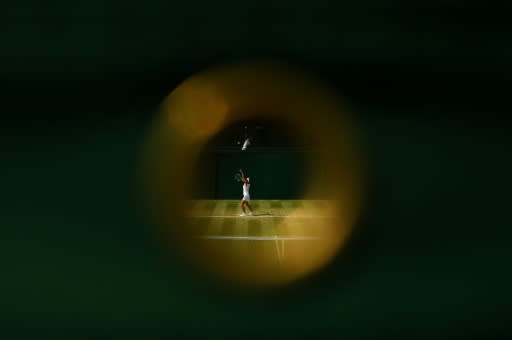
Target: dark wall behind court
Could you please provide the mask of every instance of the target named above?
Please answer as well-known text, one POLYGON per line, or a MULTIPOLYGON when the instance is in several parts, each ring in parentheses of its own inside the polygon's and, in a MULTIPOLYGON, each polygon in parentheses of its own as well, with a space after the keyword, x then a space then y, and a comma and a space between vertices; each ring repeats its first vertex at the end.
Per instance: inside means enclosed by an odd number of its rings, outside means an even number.
POLYGON ((301 148, 271 147, 264 148, 256 146, 252 147, 242 153, 238 147, 221 148, 202 153, 195 168, 194 181, 196 189, 192 196, 197 199, 217 199, 238 200, 242 198, 242 183, 235 180, 235 176, 241 168, 251 181, 251 198, 259 200, 274 199, 302 199, 307 179, 307 175, 310 164, 308 163, 310 154, 301 148))
POLYGON ((249 150, 243 153, 239 152, 220 153, 217 158, 215 199, 241 199, 242 195, 242 187, 241 183, 235 182, 232 178, 238 169, 242 168, 251 181, 251 198, 260 200, 263 199, 301 199, 304 193, 306 180, 308 155, 304 152, 290 151, 276 148, 268 150, 249 150))
POLYGON ((59 334, 90 336, 104 334, 115 336, 180 335, 224 336, 263 335, 326 337, 444 335, 509 335, 508 315, 512 304, 510 265, 511 220, 509 210, 512 171, 509 91, 512 68, 512 49, 507 12, 511 9, 448 1, 366 1, 342 4, 321 1, 272 3, 214 2, 195 3, 116 1, 43 2, 13 2, 3 5, 0 35, 0 76, 2 83, 0 138, 1 165, 0 264, 0 335, 7 338, 13 335, 53 336, 59 334), (180 260, 163 252, 134 185, 141 144, 160 101, 187 76, 215 63, 255 56, 274 57, 296 63, 319 74, 345 98, 363 132, 371 168, 369 195, 359 234, 348 251, 314 279, 279 294, 248 298, 233 297, 214 284, 186 268, 180 260))

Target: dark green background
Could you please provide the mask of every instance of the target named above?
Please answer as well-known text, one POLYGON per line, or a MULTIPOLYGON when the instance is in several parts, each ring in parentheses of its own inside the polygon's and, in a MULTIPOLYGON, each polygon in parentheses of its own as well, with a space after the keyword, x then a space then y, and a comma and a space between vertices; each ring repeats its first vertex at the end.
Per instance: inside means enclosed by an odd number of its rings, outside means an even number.
POLYGON ((251 199, 301 199, 304 189, 307 161, 305 152, 296 152, 276 149, 272 151, 252 149, 250 151, 242 153, 238 152, 220 154, 218 157, 216 180, 217 186, 215 196, 219 199, 241 199, 242 195, 242 184, 233 181, 233 177, 227 174, 234 174, 238 168, 242 167, 249 178, 251 182, 251 199))
POLYGON ((244 2, 162 2, 58 1, 41 3, 28 1, 2 5, 0 75, 2 80, 0 185, 2 194, 1 234, 0 333, 11 334, 52 335, 221 335, 265 334, 269 336, 365 336, 507 334, 512 302, 510 190, 511 152, 509 91, 512 54, 507 9, 482 7, 467 1, 463 7, 454 1, 362 1, 341 6, 322 1, 248 4, 244 2), (178 258, 168 258, 155 240, 134 186, 139 145, 161 99, 189 75, 215 63, 253 56, 279 57, 315 71, 329 82, 350 102, 364 135, 371 165, 370 190, 360 232, 346 253, 323 273, 295 288, 256 298, 232 296, 216 285, 185 269, 178 258))
POLYGON ((242 153, 239 147, 223 147, 215 148, 202 154, 196 168, 197 168, 194 182, 198 185, 193 197, 201 199, 220 199, 237 200, 242 198, 242 183, 235 180, 235 176, 241 168, 251 181, 251 198, 259 200, 266 199, 302 199, 307 178, 307 169, 309 169, 308 159, 310 155, 304 148, 278 147, 251 147, 242 153))

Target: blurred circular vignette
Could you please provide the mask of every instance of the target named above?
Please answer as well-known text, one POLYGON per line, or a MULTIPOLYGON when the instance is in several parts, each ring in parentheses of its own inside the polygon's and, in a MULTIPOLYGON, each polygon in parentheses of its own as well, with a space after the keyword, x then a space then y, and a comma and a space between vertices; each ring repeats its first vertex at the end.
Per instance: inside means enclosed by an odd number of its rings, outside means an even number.
MULTIPOLYGON (((237 284, 243 287, 269 287, 282 286, 306 277, 326 266, 344 248, 357 224, 362 206, 364 179, 363 153, 356 126, 337 94, 319 79, 302 70, 281 62, 260 60, 235 63, 212 68, 193 75, 173 90, 163 102, 147 136, 142 153, 143 174, 141 180, 150 216, 159 228, 164 244, 194 267, 222 281, 237 284), (227 126, 256 118, 276 119, 284 122, 311 143, 312 152, 308 153, 308 170, 304 194, 289 210, 264 216, 239 217, 237 213, 223 218, 244 221, 233 236, 214 234, 219 222, 211 212, 200 208, 194 194, 199 176, 215 176, 203 168, 199 173, 196 166, 203 149, 215 135, 227 126), (257 236, 248 236, 247 227, 251 222, 265 218, 268 227, 265 233, 257 236), (267 246, 255 246, 265 242, 267 246)), ((231 198, 239 202, 241 196, 231 198)), ((214 199, 209 204, 219 204, 214 199)))

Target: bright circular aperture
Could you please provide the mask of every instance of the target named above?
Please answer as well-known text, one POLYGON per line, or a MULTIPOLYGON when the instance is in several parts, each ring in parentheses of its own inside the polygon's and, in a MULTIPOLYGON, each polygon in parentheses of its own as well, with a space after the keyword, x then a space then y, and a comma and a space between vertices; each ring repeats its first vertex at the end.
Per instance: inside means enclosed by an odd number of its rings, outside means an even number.
MULTIPOLYGON (((318 80, 286 65, 270 62, 249 62, 215 68, 194 75, 177 87, 162 103, 161 112, 153 124, 143 151, 144 188, 153 218, 162 231, 166 242, 193 264, 218 278, 245 285, 259 286, 280 285, 295 281, 325 266, 345 245, 355 226, 360 210, 363 179, 359 145, 353 124, 336 95, 318 80), (235 222, 232 236, 218 234, 219 222, 206 207, 224 202, 207 202, 194 200, 195 181, 199 175, 195 169, 203 147, 225 127, 237 122, 256 118, 265 118, 283 121, 311 144, 313 152, 308 154, 308 173, 304 196, 299 200, 282 201, 282 208, 270 215, 247 217, 237 229, 235 222), (247 235, 254 220, 266 231, 257 236, 247 235)), ((233 215, 228 217, 235 221, 244 218, 233 215)))

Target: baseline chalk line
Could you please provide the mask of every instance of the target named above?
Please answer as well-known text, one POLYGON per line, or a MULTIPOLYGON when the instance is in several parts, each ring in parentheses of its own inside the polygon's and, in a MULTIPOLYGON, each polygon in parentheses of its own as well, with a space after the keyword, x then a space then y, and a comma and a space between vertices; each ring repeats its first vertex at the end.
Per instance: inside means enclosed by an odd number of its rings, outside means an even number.
POLYGON ((246 216, 226 215, 227 216, 221 215, 215 215, 213 216, 190 216, 187 218, 303 218, 308 219, 306 218, 317 219, 330 219, 328 218, 334 219, 334 217, 326 216, 297 216, 275 215, 267 215, 257 216, 259 215, 246 216))
POLYGON ((321 237, 305 236, 249 236, 211 236, 205 235, 196 237, 201 239, 224 240, 247 240, 272 241, 279 240, 277 241, 296 240, 318 240, 322 239, 321 237))

